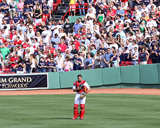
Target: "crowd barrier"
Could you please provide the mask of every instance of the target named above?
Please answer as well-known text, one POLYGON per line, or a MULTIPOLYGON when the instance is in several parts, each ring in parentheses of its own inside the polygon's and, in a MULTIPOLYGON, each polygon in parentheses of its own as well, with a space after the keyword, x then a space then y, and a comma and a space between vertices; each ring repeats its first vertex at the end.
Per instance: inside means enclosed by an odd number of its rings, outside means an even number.
POLYGON ((59 87, 60 89, 71 88, 72 88, 73 84, 77 79, 77 75, 80 74, 82 74, 84 80, 86 80, 91 87, 94 88, 160 88, 160 64, 151 64, 149 65, 139 65, 133 66, 117 67, 113 68, 97 69, 89 70, 75 71, 67 72, 53 73, 49 73, 49 85, 49 89, 56 89, 59 87), (59 86, 56 85, 59 83, 59 86), (50 85, 51 82, 52 85, 50 85))
POLYGON ((61 72, 41 73, 33 74, 35 73, 29 74, 6 74, 0 75, 0 90, 16 90, 37 89, 63 89, 72 88, 73 84, 77 79, 77 74, 82 74, 84 80, 86 80, 89 85, 93 88, 160 88, 160 64, 152 64, 148 65, 144 65, 128 66, 122 67, 108 68, 102 69, 84 70, 65 72, 61 72))

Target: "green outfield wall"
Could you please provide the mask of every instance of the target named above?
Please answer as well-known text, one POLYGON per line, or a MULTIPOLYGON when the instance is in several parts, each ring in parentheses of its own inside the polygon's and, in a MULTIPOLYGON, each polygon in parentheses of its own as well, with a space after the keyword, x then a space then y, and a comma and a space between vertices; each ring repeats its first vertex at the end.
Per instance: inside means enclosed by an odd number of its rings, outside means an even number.
POLYGON ((86 80, 92 88, 160 88, 160 64, 152 64, 148 65, 138 65, 134 66, 118 67, 113 68, 97 69, 92 70, 72 71, 68 72, 52 73, 48 73, 49 87, 49 89, 55 89, 72 88, 73 84, 73 82, 77 80, 77 76, 78 74, 82 74, 84 80, 86 80))

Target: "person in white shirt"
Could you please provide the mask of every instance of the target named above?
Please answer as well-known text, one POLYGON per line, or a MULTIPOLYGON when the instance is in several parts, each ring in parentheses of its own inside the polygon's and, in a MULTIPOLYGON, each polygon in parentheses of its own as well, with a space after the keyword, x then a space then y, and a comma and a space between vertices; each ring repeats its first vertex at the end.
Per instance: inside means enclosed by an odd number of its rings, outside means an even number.
POLYGON ((138 65, 139 54, 138 49, 137 47, 134 47, 134 51, 132 53, 131 51, 132 64, 133 65, 138 65))
POLYGON ((115 26, 115 22, 110 18, 112 17, 108 17, 108 20, 106 24, 106 27, 110 26, 111 23, 113 28, 115 26))
POLYGON ((4 16, 4 13, 3 15, 1 9, 0 11, 0 28, 3 28, 1 27, 2 25, 2 20, 4 16))
POLYGON ((34 54, 34 49, 32 45, 30 43, 27 48, 26 47, 26 51, 28 48, 30 51, 29 55, 30 54, 34 54))
POLYGON ((153 20, 151 16, 150 16, 149 20, 146 25, 146 27, 150 27, 152 30, 152 27, 157 27, 157 25, 156 21, 153 20))
POLYGON ((137 6, 135 6, 134 8, 134 12, 135 10, 140 18, 141 16, 141 11, 139 11, 137 6))
POLYGON ((92 19, 92 20, 96 19, 95 14, 92 13, 92 9, 91 8, 87 14, 86 14, 85 18, 87 18, 89 15, 92 19))
POLYGON ((136 44, 136 40, 133 40, 132 42, 132 46, 131 51, 134 52, 135 52, 134 50, 135 46, 138 50, 138 45, 136 44))
POLYGON ((33 27, 31 26, 29 26, 29 30, 27 30, 27 37, 30 38, 30 39, 35 37, 35 32, 33 31, 33 27))
POLYGON ((116 44, 116 40, 113 40, 113 43, 109 46, 111 50, 112 47, 115 47, 116 50, 118 50, 118 45, 116 44))
POLYGON ((95 16, 96 12, 96 9, 91 5, 93 4, 88 4, 88 8, 87 13, 89 13, 89 10, 92 9, 92 12, 95 16))
POLYGON ((150 0, 150 4, 148 5, 147 6, 148 10, 151 10, 151 6, 153 5, 155 10, 156 6, 157 5, 153 4, 153 0, 150 0))
POLYGON ((53 31, 53 35, 52 36, 54 37, 56 33, 59 34, 59 28, 61 28, 61 26, 57 24, 57 23, 56 21, 52 27, 51 26, 51 31, 53 31))
POLYGON ((145 4, 144 3, 141 10, 141 14, 142 14, 146 11, 148 14, 149 12, 149 11, 145 4))
POLYGON ((49 46, 50 34, 49 30, 48 32, 46 25, 44 28, 44 31, 42 32, 43 42, 45 44, 48 46, 49 46))

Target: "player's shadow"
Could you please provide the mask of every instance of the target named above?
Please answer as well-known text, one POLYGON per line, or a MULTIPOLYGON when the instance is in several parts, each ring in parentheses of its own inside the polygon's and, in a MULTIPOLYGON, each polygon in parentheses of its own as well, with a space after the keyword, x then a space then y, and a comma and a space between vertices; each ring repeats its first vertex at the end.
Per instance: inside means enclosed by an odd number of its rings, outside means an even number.
POLYGON ((58 119, 63 120, 71 120, 73 118, 67 118, 61 117, 63 118, 59 117, 54 117, 51 119, 56 119, 60 120, 58 119))

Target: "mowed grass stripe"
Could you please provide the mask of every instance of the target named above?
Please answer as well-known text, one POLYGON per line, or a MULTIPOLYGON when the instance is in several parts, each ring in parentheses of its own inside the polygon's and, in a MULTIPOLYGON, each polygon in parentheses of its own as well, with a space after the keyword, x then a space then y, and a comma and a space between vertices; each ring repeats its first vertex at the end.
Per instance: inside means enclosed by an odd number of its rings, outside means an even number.
POLYGON ((74 95, 36 95, 14 96, 0 96, 0 112, 1 118, 0 123, 0 127, 5 128, 83 128, 81 127, 90 128, 154 128, 159 128, 160 124, 160 96, 142 95, 132 95, 110 94, 88 94, 86 102, 86 112, 83 120, 70 120, 73 116, 73 111, 74 95))

